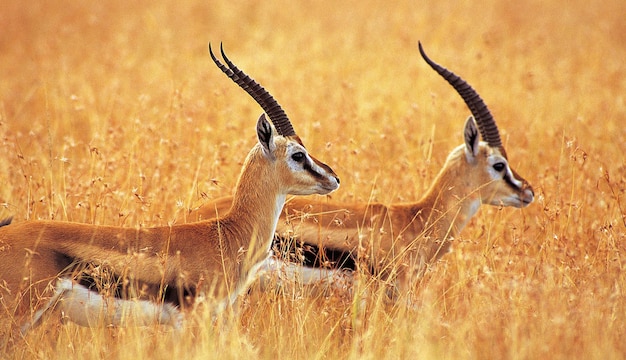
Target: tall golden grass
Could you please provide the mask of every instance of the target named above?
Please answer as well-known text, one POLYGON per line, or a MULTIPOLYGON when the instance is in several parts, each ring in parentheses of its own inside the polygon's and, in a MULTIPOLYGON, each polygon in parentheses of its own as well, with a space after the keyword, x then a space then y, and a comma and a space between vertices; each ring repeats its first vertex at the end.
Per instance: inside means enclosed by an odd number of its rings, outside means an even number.
MULTIPOLYGON (((451 149, 462 142, 462 129, 468 110, 454 91, 419 58, 418 39, 432 58, 465 78, 482 94, 498 122, 513 167, 534 185, 537 201, 524 210, 484 207, 455 242, 454 250, 428 272, 416 292, 415 308, 385 305, 375 293, 364 306, 347 296, 302 296, 299 292, 255 295, 245 300, 241 319, 227 332, 216 331, 202 316, 179 335, 166 328, 83 328, 51 319, 19 341, 2 338, 0 358, 51 359, 82 358, 142 359, 247 358, 331 358, 350 359, 415 358, 626 358, 626 216, 626 160, 626 43, 625 2, 620 0, 554 2, 532 1, 342 2, 241 1, 237 2, 117 1, 101 2, 25 2, 9 0, 1 5, 0 60, 0 218, 15 216, 14 222, 43 219, 129 226, 164 225, 210 199, 230 194, 245 155, 255 140, 253 130, 260 108, 211 64, 206 42, 223 43, 231 58, 275 95, 286 110, 311 153, 331 165, 342 179, 342 187, 332 198, 349 202, 374 200, 386 203, 416 200, 432 180, 451 149)), ((362 280, 359 291, 370 285, 362 280)))

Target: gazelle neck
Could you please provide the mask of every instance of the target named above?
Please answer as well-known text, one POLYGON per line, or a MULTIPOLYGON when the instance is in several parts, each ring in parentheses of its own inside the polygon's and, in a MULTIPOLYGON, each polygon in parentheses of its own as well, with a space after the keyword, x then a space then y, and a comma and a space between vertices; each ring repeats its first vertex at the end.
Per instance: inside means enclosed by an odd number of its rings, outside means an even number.
POLYGON ((266 247, 268 251, 287 195, 281 187, 274 170, 275 165, 261 153, 261 147, 256 145, 246 159, 237 183, 231 208, 227 215, 222 218, 221 223, 229 224, 228 219, 237 220, 232 222, 237 224, 239 233, 246 233, 240 241, 248 240, 257 242, 255 248, 266 247))
POLYGON ((427 225, 438 232, 437 237, 441 239, 441 237, 449 238, 457 236, 477 212, 481 204, 480 195, 472 181, 466 160, 462 146, 454 150, 448 158, 442 169, 436 177, 429 189, 419 202, 422 211, 429 212, 427 225))

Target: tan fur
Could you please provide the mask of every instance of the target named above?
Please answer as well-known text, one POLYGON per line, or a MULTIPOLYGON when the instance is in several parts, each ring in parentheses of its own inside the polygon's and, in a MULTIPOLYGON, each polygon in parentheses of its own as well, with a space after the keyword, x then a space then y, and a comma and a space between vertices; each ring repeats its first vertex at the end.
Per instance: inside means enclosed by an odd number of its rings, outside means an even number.
MULTIPOLYGON (((349 204, 332 202, 324 200, 319 201, 303 198, 294 198, 287 201, 277 228, 278 235, 282 237, 294 237, 302 243, 351 253, 372 270, 386 277, 397 277, 399 288, 405 288, 412 279, 416 279, 425 266, 439 258, 449 250, 452 239, 456 237, 482 204, 522 207, 527 205, 534 199, 531 186, 511 170, 502 154, 485 143, 477 143, 458 146, 449 156, 443 167, 424 196, 417 202, 386 205, 379 203, 349 204), (520 182, 520 188, 513 187, 501 178, 494 180, 488 171, 496 161, 507 163, 506 170, 520 182), (479 146, 475 156, 468 154, 472 146, 479 146)), ((224 197, 204 206, 197 214, 201 217, 210 217, 226 211, 232 198, 224 197)), ((471 127, 474 120, 470 118, 467 125, 471 127)))
MULTIPOLYGON (((76 273, 69 273, 68 269, 78 263, 86 263, 96 268, 101 267, 122 278, 144 285, 145 295, 139 292, 138 299, 158 300, 166 288, 193 289, 193 294, 201 293, 218 301, 221 308, 230 305, 247 286, 262 262, 268 258, 277 220, 287 194, 325 194, 336 189, 339 185, 337 177, 327 165, 315 166, 316 173, 306 170, 304 165, 296 170, 289 162, 294 152, 304 152, 307 162, 316 162, 306 152, 299 140, 276 135, 263 116, 257 129, 265 129, 265 139, 270 138, 265 147, 260 132, 259 143, 248 154, 239 177, 231 208, 219 221, 212 220, 195 223, 152 228, 126 228, 51 221, 28 221, 0 227, 0 302, 12 317, 33 314, 55 292, 51 291, 58 278, 72 277, 76 273)), ((71 293, 65 281, 63 287, 56 289, 56 294, 71 293)), ((82 288, 74 292, 84 298, 82 288)))

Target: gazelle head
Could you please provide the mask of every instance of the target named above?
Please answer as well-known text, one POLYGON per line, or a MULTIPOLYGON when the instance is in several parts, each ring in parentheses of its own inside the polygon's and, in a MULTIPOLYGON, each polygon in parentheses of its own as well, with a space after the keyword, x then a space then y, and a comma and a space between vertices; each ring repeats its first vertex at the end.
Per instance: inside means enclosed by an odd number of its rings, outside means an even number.
POLYGON ((282 189, 283 193, 295 195, 326 194, 338 188, 340 182, 338 177, 329 166, 310 155, 307 151, 301 140, 296 134, 290 121, 283 109, 270 93, 236 66, 225 54, 222 45, 220 48, 222 57, 226 63, 226 66, 218 60, 209 43, 209 52, 216 65, 232 80, 248 93, 262 108, 265 112, 257 121, 257 134, 260 148, 265 158, 275 166, 282 166, 284 171, 276 171, 277 176, 285 176, 290 178, 276 179, 280 184, 289 185, 288 189, 282 189), (266 113, 274 127, 265 118, 266 113))
POLYGON ((464 136, 465 144, 458 148, 449 156, 449 160, 460 151, 465 152, 465 159, 471 170, 459 176, 468 177, 468 182, 480 185, 478 189, 480 196, 481 203, 499 206, 511 206, 520 208, 529 205, 534 199, 534 193, 530 184, 510 167, 507 155, 502 143, 498 129, 494 119, 486 105, 477 92, 463 79, 431 60, 425 53, 420 42, 419 44, 420 54, 429 65, 447 81, 452 85, 462 98, 472 113, 465 125, 464 136), (483 140, 480 142, 479 133, 483 140))
POLYGON ((257 122, 257 134, 259 143, 263 156, 271 166, 266 167, 275 173, 277 183, 287 187, 280 190, 282 193, 295 195, 328 194, 339 187, 339 179, 330 167, 309 155, 305 147, 298 141, 293 138, 284 136, 275 130, 262 113, 257 122))

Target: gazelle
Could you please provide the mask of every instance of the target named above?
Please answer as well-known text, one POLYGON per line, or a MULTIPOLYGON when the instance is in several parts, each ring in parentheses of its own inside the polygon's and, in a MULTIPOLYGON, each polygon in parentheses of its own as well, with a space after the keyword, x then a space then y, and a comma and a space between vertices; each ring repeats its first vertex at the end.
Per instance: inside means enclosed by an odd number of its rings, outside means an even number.
MULTIPOLYGON (((463 79, 427 58, 420 42, 419 49, 422 58, 457 91, 473 114, 466 121, 463 133, 464 143, 453 150, 427 192, 417 202, 386 205, 379 203, 351 204, 296 198, 287 201, 279 223, 275 245, 277 249, 293 248, 289 241, 295 238, 303 267, 297 267, 297 263, 272 263, 272 269, 285 271, 304 283, 313 283, 343 276, 340 271, 324 269, 324 263, 335 269, 354 270, 359 263, 364 264, 366 269, 394 282, 397 290, 406 290, 411 281, 417 279, 426 266, 448 252, 452 241, 462 230, 483 204, 523 208, 533 202, 534 194, 529 183, 511 168, 495 122, 486 105, 475 90, 463 79), (479 142, 479 133, 483 140, 479 142)), ((230 205, 232 197, 224 197, 204 206, 199 211, 200 217, 223 213, 230 205)))
POLYGON ((258 269, 268 260, 277 222, 287 195, 327 194, 339 188, 339 179, 330 167, 309 155, 280 105, 266 90, 240 70, 221 52, 227 67, 216 58, 209 45, 211 57, 220 69, 256 100, 273 123, 275 130, 262 114, 256 125, 258 142, 248 153, 237 182, 232 204, 228 212, 218 220, 151 228, 130 228, 50 221, 29 221, 0 227, 0 304, 10 315, 20 319, 23 331, 38 323, 43 314, 55 308, 60 309, 66 317, 83 325, 93 325, 103 319, 107 324, 121 325, 127 310, 141 324, 155 321, 180 326, 183 308, 188 308, 199 295, 211 300, 216 314, 233 304, 254 279, 258 269), (97 291, 107 274, 115 280, 111 291, 119 296, 106 297, 97 291))

